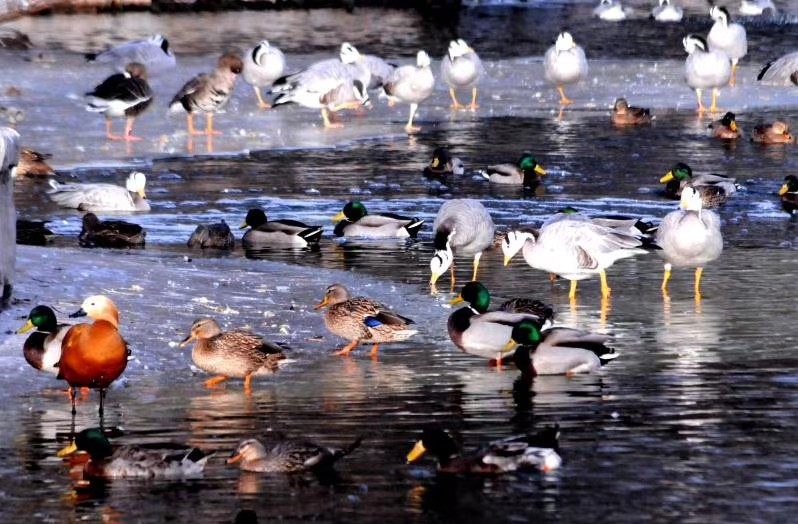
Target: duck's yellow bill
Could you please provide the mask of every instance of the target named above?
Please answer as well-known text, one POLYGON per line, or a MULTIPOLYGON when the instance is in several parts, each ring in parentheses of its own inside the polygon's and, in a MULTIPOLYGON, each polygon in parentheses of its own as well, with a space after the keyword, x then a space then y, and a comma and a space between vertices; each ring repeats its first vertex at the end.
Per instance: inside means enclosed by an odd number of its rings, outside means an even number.
POLYGON ((331 219, 333 222, 337 222, 341 220, 344 220, 346 217, 343 211, 340 212, 331 218, 331 219))
POLYGON ((431 166, 432 168, 436 168, 440 165, 440 161, 438 157, 434 157, 432 161, 431 166))
POLYGON ((240 223, 239 229, 244 229, 250 226, 248 224, 245 219, 241 224, 240 223))
POLYGON ((64 457, 70 455, 74 453, 78 450, 77 446, 75 442, 72 442, 67 446, 58 451, 56 455, 59 457, 64 457))
POLYGON ((535 166, 534 171, 539 174, 541 175, 545 175, 546 173, 545 169, 543 169, 539 164, 535 166))
MULTIPOLYGON (((778 193, 780 196, 785 194, 790 191, 787 184, 783 184, 780 189, 778 193)), ((18 331, 18 333, 21 333, 23 331, 18 331)))
POLYGON ((21 334, 31 330, 35 328, 35 326, 29 318, 26 323, 16 331, 17 334, 21 334))
POLYGON ((426 449, 421 441, 419 440, 408 454, 407 457, 407 463, 413 463, 426 453, 426 449))
POLYGON ((226 461, 227 464, 231 464, 235 463, 239 461, 243 458, 243 454, 239 453, 237 453, 228 458, 226 461))
POLYGON ((669 182, 674 179, 674 176, 672 171, 670 171, 664 175, 660 180, 659 182, 661 183, 665 183, 669 182))
POLYGON ((729 127, 733 132, 737 132, 737 125, 735 121, 732 121, 729 127))
POLYGON ((329 302, 328 298, 326 296, 323 300, 314 306, 314 309, 318 310, 326 306, 329 302))
POLYGON ((456 297, 452 298, 449 302, 450 305, 453 305, 458 304, 464 302, 464 299, 463 299, 461 294, 458 294, 456 297))
POLYGON ((515 349, 519 344, 516 342, 511 338, 505 345, 502 349, 501 351, 502 353, 506 353, 515 349))

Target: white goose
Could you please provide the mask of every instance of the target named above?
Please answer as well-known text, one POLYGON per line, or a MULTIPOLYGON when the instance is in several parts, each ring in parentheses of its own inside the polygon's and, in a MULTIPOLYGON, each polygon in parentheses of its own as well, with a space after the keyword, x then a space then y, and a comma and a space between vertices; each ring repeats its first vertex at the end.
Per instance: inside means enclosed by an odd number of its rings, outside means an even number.
POLYGON ((732 87, 735 83, 735 72, 738 61, 747 54, 747 37, 745 28, 741 24, 731 22, 729 11, 724 7, 714 6, 710 10, 710 15, 715 22, 708 33, 707 40, 710 51, 718 50, 724 52, 731 60, 731 75, 728 82, 732 87))
POLYGON ((428 54, 424 50, 417 52, 417 62, 415 66, 411 65, 402 66, 394 70, 385 83, 384 90, 389 99, 409 103, 410 107, 409 117, 405 129, 409 133, 420 131, 420 127, 413 126, 413 120, 419 104, 431 96, 434 88, 435 80, 430 66, 431 62, 428 54))
POLYGON ((564 92, 564 85, 578 82, 586 78, 588 73, 588 64, 583 49, 575 43, 571 34, 567 32, 561 32, 556 39, 555 44, 548 49, 544 56, 544 68, 545 78, 556 86, 561 96, 560 104, 565 105, 574 103, 567 98, 564 92))
POLYGON ((51 188, 48 192, 51 199, 63 207, 79 209, 83 211, 150 211, 150 206, 145 194, 146 176, 140 172, 132 172, 127 178, 125 187, 104 183, 92 183, 60 184, 54 180, 49 181, 51 188))
POLYGON ((128 63, 135 62, 144 65, 151 74, 173 69, 176 63, 175 56, 167 39, 158 33, 145 39, 128 42, 119 45, 100 53, 90 53, 85 55, 88 61, 106 64, 121 72, 125 70, 128 63))
POLYGON ((719 93, 719 88, 727 84, 731 76, 731 62, 729 58, 724 52, 716 50, 710 50, 706 41, 703 37, 689 33, 683 40, 683 46, 688 55, 685 64, 685 79, 688 86, 695 90, 698 103, 698 112, 702 114, 705 110, 702 100, 702 91, 708 88, 712 89, 712 99, 710 111, 717 112, 716 100, 719 93))
POLYGON ((443 59, 441 65, 441 76, 443 80, 449 87, 452 100, 451 108, 474 110, 478 108, 476 101, 478 90, 476 86, 484 75, 485 71, 479 56, 463 39, 450 41, 447 55, 443 59), (470 104, 465 106, 459 103, 456 97, 456 89, 472 89, 472 96, 470 104))
POLYGON ((263 100, 261 92, 261 87, 270 87, 279 78, 283 75, 286 63, 284 54, 280 49, 270 44, 267 40, 263 40, 247 52, 243 59, 244 67, 242 73, 242 77, 245 82, 253 87, 261 109, 267 109, 272 106, 263 100))
POLYGON ((675 4, 671 3, 671 0, 659 0, 659 4, 652 11, 651 18, 659 22, 680 22, 683 17, 683 8, 675 4))
POLYGON ((594 16, 606 21, 621 21, 627 19, 628 9, 624 8, 619 0, 600 0, 599 4, 593 11, 594 16))

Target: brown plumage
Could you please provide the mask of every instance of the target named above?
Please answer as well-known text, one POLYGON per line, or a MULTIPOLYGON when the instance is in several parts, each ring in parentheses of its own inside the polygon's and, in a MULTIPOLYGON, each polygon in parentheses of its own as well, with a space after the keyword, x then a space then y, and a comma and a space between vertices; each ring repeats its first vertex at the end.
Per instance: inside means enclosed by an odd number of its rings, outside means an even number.
POLYGON ((56 174, 52 168, 47 164, 46 160, 52 157, 52 155, 38 152, 28 148, 21 148, 19 155, 19 161, 14 171, 14 176, 48 176, 56 174))
POLYGON ((651 122, 652 118, 649 109, 631 106, 629 106, 625 98, 618 98, 615 102, 612 114, 612 122, 616 125, 637 125, 651 122))
POLYGON ((146 232, 140 225, 120 220, 112 220, 102 221, 93 213, 86 213, 83 218, 82 227, 78 240, 81 247, 107 247, 111 248, 142 247, 145 243, 146 232))
POLYGON ((792 143, 796 143, 796 137, 790 134, 788 124, 780 121, 776 121, 771 124, 766 124, 755 126, 751 134, 751 139, 753 142, 765 144, 792 143))
POLYGON ((218 223, 203 225, 198 225, 187 242, 187 246, 190 248, 198 247, 202 248, 223 249, 233 249, 235 245, 235 238, 230 228, 223 219, 218 223))
POLYGON ((255 438, 242 441, 227 461, 228 464, 238 463, 241 470, 252 472, 277 473, 297 473, 307 471, 322 473, 331 471, 336 462, 356 449, 360 444, 362 439, 358 438, 344 448, 339 449, 324 447, 311 442, 295 440, 283 440, 267 447, 255 438))

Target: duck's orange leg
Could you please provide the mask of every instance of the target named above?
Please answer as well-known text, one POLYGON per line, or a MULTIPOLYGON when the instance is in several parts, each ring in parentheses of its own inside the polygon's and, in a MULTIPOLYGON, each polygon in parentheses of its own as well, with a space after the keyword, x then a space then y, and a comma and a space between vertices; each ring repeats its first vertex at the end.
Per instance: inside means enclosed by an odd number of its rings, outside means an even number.
POLYGON ((602 269, 599 274, 600 275, 601 289, 601 294, 603 298, 608 298, 611 294, 611 289, 607 283, 606 270, 602 269))
POLYGON ((372 348, 370 352, 370 355, 374 360, 377 356, 379 347, 379 343, 375 343, 372 348))
POLYGON ((214 135, 221 135, 222 132, 213 129, 213 113, 206 113, 206 125, 205 134, 209 136, 214 135))
POLYGON ((351 350, 356 347, 359 341, 360 340, 353 340, 343 348, 336 352, 332 354, 337 355, 348 355, 351 350))
POLYGON ((557 88, 561 96, 560 103, 562 105, 568 105, 573 104, 573 100, 569 99, 565 94, 563 85, 558 85, 557 88))
POLYGON ((700 288, 700 283, 702 275, 702 271, 703 271, 702 267, 697 267, 695 271, 695 278, 694 289, 695 297, 700 300, 701 295, 700 288))
POLYGON ((260 109, 267 109, 271 108, 271 105, 263 100, 260 88, 257 86, 253 86, 256 95, 258 100, 258 104, 260 109))
POLYGON ((142 139, 137 136, 133 135, 134 120, 136 119, 132 118, 126 118, 126 122, 124 132, 124 140, 129 141, 138 141, 142 139))
POLYGON ((106 138, 110 140, 123 140, 124 138, 123 136, 115 135, 113 134, 112 129, 112 123, 111 119, 106 119, 106 138))
POLYGON ((219 375, 205 381, 204 383, 205 387, 211 388, 228 379, 228 377, 223 375, 219 375))
POLYGON ((450 95, 452 99, 453 103, 450 107, 455 110, 460 109, 466 109, 464 108, 466 107, 459 103, 456 97, 455 89, 454 88, 450 88, 450 95))
POLYGON ((670 263, 666 263, 664 266, 664 273, 663 280, 661 285, 661 289, 662 293, 667 295, 667 285, 670 279, 671 275, 671 269, 672 267, 670 263))
POLYGON ((480 107, 479 106, 476 102, 477 97, 477 93, 478 91, 476 87, 472 87, 472 96, 471 103, 466 108, 473 111, 480 107))

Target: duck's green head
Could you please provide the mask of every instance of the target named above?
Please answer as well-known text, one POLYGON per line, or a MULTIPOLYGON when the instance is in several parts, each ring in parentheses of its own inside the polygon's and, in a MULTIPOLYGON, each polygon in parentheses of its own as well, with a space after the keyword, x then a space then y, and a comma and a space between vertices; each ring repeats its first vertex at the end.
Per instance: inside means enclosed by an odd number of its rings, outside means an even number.
POLYGON ((38 305, 31 310, 29 314, 28 319, 24 326, 18 329, 16 333, 24 333, 35 328, 39 331, 50 333, 55 333, 58 329, 56 315, 50 307, 43 305, 38 305))
POLYGON ((720 120, 720 124, 730 129, 735 132, 737 131, 736 117, 734 113, 728 111, 720 120))
POLYGON ((471 281, 464 285, 459 295, 451 301, 452 304, 456 304, 464 301, 470 304, 473 309, 480 313, 484 313, 488 310, 490 302, 490 294, 486 287, 478 281, 471 281))
POLYGON ((83 430, 77 434, 73 443, 57 452, 57 456, 62 457, 67 456, 79 450, 88 452, 93 460, 103 459, 112 455, 112 448, 110 443, 100 428, 89 428, 83 430))
POLYGON ((520 159, 518 163, 519 169, 524 172, 533 171, 540 175, 545 175, 546 171, 539 165, 534 157, 530 154, 524 154, 520 159))
POLYGON ((240 226, 240 229, 244 229, 248 227, 255 228, 267 223, 267 217, 265 212, 261 209, 250 209, 247 214, 244 221, 240 226))
POLYGON ((536 346, 542 339, 539 326, 529 320, 524 320, 515 325, 512 332, 508 350, 515 346, 536 346))
POLYGON ((690 167, 685 163, 679 162, 673 166, 673 168, 660 179, 660 183, 667 183, 673 180, 683 181, 688 180, 692 178, 692 171, 690 167))
POLYGON ((350 222, 355 222, 367 215, 366 207, 359 201, 350 201, 343 207, 342 211, 333 217, 332 220, 336 222, 344 219, 350 222))
POLYGON ((785 177, 784 182, 779 191, 779 195, 783 195, 787 193, 791 193, 798 192, 798 178, 794 175, 789 175, 785 177))

